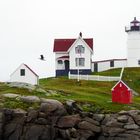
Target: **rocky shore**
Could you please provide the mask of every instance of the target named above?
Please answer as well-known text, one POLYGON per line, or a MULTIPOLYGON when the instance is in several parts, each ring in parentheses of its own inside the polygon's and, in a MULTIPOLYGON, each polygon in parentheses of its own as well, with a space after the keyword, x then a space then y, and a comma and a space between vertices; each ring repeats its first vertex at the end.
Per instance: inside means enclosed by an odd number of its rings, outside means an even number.
POLYGON ((44 99, 41 103, 40 108, 38 109, 29 108, 27 112, 21 109, 0 109, 0 140, 140 140, 140 110, 121 111, 121 112, 113 114, 100 114, 84 112, 78 107, 74 101, 67 101, 64 106, 61 102, 56 100, 44 99))

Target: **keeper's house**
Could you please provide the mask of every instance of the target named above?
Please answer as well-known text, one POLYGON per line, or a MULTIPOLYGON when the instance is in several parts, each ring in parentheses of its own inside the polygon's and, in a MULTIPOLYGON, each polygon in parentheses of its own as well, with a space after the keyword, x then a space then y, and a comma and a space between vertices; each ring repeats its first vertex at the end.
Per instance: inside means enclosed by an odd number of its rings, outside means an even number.
POLYGON ((76 39, 55 39, 54 42, 54 50, 53 50, 55 53, 55 60, 56 72, 56 76, 68 75, 69 70, 71 73, 72 74, 77 74, 79 68, 79 73, 82 74, 90 74, 91 72, 92 66, 90 65, 92 65, 91 61, 92 63, 93 45, 93 38, 82 38, 82 33, 80 33, 78 38, 76 39))

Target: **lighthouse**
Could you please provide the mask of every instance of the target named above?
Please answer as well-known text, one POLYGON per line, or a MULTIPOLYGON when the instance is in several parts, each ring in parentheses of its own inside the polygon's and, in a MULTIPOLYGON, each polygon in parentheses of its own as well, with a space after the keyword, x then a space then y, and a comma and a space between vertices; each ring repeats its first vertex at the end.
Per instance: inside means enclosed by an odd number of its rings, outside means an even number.
POLYGON ((130 25, 127 27, 125 27, 125 31, 128 35, 127 40, 127 67, 140 67, 140 21, 137 20, 135 16, 134 19, 131 23, 130 21, 130 25))

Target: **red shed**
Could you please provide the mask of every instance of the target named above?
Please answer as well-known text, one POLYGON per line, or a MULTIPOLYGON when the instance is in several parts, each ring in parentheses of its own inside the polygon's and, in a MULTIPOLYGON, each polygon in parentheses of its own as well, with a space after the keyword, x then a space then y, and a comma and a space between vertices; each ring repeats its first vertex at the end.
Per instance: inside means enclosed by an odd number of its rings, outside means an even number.
POLYGON ((132 102, 132 90, 121 80, 118 82, 117 83, 112 89, 112 102, 120 103, 125 104, 133 103, 132 102))

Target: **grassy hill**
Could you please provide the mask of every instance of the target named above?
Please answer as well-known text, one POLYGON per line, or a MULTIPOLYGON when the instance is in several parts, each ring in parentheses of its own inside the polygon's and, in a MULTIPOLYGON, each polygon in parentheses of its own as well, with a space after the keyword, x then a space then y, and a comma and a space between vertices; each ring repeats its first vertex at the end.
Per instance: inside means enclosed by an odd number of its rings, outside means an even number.
MULTIPOLYGON (((57 77, 59 78, 54 78, 40 79, 40 87, 46 90, 46 91, 51 90, 52 92, 56 92, 58 94, 53 94, 49 96, 47 96, 42 92, 32 91, 26 90, 28 89, 16 88, 12 88, 3 83, 0 83, 0 94, 7 93, 15 93, 23 95, 35 95, 39 97, 56 99, 61 101, 65 103, 65 101, 70 99, 73 100, 77 101, 78 104, 86 111, 95 111, 110 112, 114 112, 122 110, 139 109, 140 109, 140 97, 138 96, 134 97, 134 102, 135 103, 126 105, 113 103, 111 101, 111 89, 115 84, 117 82, 109 82, 89 81, 84 81, 77 82, 77 80, 70 80, 66 77, 57 77)), ((126 68, 124 71, 123 78, 124 82, 128 84, 132 89, 139 93, 140 93, 140 68, 126 68)), ((25 109, 33 105, 15 101, 12 99, 6 99, 0 96, 1 103, 3 103, 4 104, 0 106, 3 107, 11 107, 15 108, 20 107, 25 109)), ((112 70, 101 72, 96 74, 100 75, 113 76, 119 76, 121 69, 112 69, 112 70)), ((36 103, 34 106, 36 107, 36 103)))
POLYGON ((117 68, 115 69, 111 69, 106 71, 100 72, 93 72, 92 75, 96 75, 107 76, 120 76, 121 68, 117 68))
MULTIPOLYGON (((116 104, 111 102, 111 89, 115 84, 117 82, 108 82, 88 81, 82 81, 78 82, 75 80, 69 80, 65 77, 60 77, 58 78, 41 79, 40 82, 41 86, 46 89, 51 89, 64 91, 62 92, 66 93, 57 97, 52 97, 54 98, 63 101, 68 99, 72 99, 75 100, 80 103, 87 109, 92 110, 92 109, 96 110, 100 109, 106 112, 113 112, 121 110, 123 110, 136 109, 134 108, 140 109, 140 96, 134 97, 134 103, 129 105, 116 104), (86 103, 88 103, 92 104, 92 108, 91 106, 86 106, 86 103)), ((123 81, 129 85, 132 89, 138 93, 140 93, 140 68, 125 68, 124 71, 123 78, 122 76, 123 81)), ((119 76, 121 71, 121 69, 112 69, 107 71, 95 73, 92 74, 96 74, 106 76, 119 76)))
MULTIPOLYGON (((123 74, 122 80, 127 84, 130 86, 128 87, 130 87, 137 92, 140 93, 140 68, 136 68, 137 67, 133 68, 125 68, 123 74)), ((113 69, 101 72, 91 73, 94 75, 109 76, 119 76, 121 71, 121 69, 119 68, 115 69, 113 69)))
POLYGON ((126 83, 130 86, 128 87, 130 87, 134 90, 140 94, 140 68, 125 68, 124 70, 123 79, 125 82, 126 83))
POLYGON ((70 99, 75 100, 80 104, 86 109, 90 108, 96 110, 96 109, 100 109, 105 107, 108 111, 110 108, 111 98, 110 91, 111 87, 115 84, 110 82, 105 82, 87 81, 83 81, 77 82, 77 80, 70 80, 65 77, 58 77, 60 78, 56 78, 44 79, 40 80, 41 86, 47 90, 48 89, 58 90, 61 91, 59 96, 51 97, 52 98, 57 99, 63 101, 70 99), (93 105, 89 105, 89 103, 91 104, 93 105))

